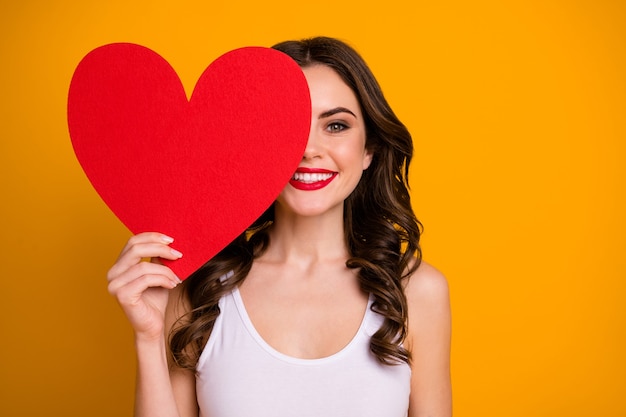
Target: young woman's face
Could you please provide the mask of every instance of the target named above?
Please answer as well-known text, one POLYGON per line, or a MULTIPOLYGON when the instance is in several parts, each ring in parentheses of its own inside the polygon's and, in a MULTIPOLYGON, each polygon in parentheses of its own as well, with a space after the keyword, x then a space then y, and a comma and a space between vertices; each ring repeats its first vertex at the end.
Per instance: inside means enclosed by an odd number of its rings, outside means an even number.
POLYGON ((310 134, 303 158, 296 172, 280 196, 277 202, 278 206, 301 215, 309 216, 322 214, 327 211, 335 209, 343 210, 343 202, 355 188, 361 177, 363 171, 371 164, 372 155, 365 147, 366 135, 364 122, 359 103, 354 93, 334 70, 324 65, 316 65, 303 69, 310 90, 312 107, 312 117, 310 134))

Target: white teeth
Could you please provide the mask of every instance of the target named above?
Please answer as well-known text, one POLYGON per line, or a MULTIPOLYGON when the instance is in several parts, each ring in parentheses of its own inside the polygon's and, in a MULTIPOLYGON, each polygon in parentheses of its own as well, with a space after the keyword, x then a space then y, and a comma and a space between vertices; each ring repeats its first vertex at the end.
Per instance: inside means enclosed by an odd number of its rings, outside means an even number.
POLYGON ((308 184, 327 180, 334 175, 331 173, 298 173, 298 172, 293 175, 292 179, 298 181, 308 184))

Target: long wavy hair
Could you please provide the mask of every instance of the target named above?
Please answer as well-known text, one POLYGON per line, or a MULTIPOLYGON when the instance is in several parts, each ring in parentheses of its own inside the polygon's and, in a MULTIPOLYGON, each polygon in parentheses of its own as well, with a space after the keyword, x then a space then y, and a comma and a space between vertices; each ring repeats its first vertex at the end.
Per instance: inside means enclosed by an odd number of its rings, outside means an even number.
MULTIPOLYGON (((413 152, 412 139, 407 129, 398 119, 388 104, 377 81, 364 61, 356 51, 345 43, 334 38, 317 37, 298 41, 288 41, 277 44, 273 48, 286 53, 303 68, 314 65, 325 65, 335 70, 356 95, 365 119, 366 135, 366 147, 374 156, 356 188, 346 200, 344 206, 344 233, 350 257, 346 262, 346 267, 358 270, 359 285, 364 292, 373 295, 372 310, 384 316, 382 327, 371 337, 370 350, 380 362, 387 365, 410 362, 411 354, 403 345, 407 332, 407 302, 403 289, 404 279, 419 267, 421 256, 419 241, 422 228, 411 207, 408 185, 408 171, 413 152)), ((203 348, 220 313, 218 303, 220 298, 241 284, 248 274, 255 259, 262 255, 269 245, 269 229, 275 220, 273 205, 244 232, 184 282, 183 293, 190 310, 177 321, 170 336, 170 348, 174 364, 179 367, 194 370, 203 348)))

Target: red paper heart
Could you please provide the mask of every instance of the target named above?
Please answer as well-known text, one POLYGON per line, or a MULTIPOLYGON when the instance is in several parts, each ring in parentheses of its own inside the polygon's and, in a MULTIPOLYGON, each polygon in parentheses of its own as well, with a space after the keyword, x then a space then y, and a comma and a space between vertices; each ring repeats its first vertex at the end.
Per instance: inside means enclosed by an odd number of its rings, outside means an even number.
POLYGON ((123 43, 102 46, 89 53, 79 64, 71 81, 68 100, 68 125, 75 153, 91 183, 109 207, 132 232, 159 231, 174 237, 177 249, 184 253, 184 257, 169 264, 179 277, 186 278, 242 232, 271 205, 288 181, 302 157, 309 133, 311 109, 308 87, 302 71, 293 60, 283 53, 264 47, 250 47, 234 50, 219 57, 201 75, 189 101, 179 78, 168 62, 151 50, 138 45, 123 43))

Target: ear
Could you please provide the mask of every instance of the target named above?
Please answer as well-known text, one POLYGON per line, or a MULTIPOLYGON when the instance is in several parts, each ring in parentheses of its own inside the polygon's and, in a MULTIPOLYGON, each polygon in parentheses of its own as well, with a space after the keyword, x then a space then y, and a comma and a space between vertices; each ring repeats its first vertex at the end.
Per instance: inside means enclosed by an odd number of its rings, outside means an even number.
POLYGON ((366 170, 370 165, 372 161, 373 157, 373 151, 369 149, 366 148, 363 157, 363 170, 366 170))

